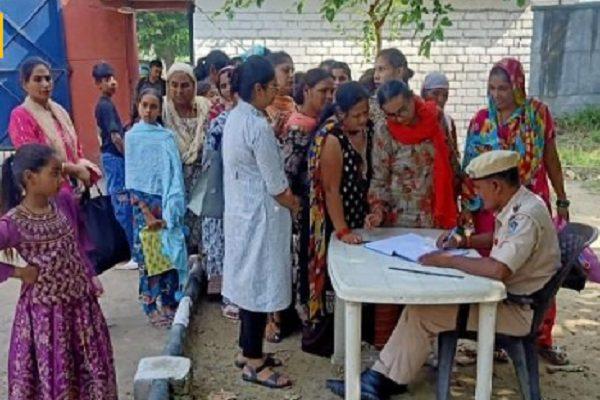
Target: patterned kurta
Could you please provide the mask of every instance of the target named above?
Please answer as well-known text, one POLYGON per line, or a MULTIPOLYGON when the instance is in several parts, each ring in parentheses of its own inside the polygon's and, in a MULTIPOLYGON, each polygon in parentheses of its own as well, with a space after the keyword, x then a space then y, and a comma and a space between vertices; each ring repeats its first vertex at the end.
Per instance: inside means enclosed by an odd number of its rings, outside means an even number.
MULTIPOLYGON (((207 290, 208 294, 220 294, 222 286, 223 265, 223 261, 225 249, 224 242, 223 218, 202 216, 202 247, 203 265, 208 277, 208 286, 207 290)), ((212 120, 204 143, 202 160, 203 166, 203 173, 207 173, 211 167, 209 156, 209 152, 217 152, 221 151, 221 146, 224 126, 230 111, 220 113, 219 116, 212 120)), ((208 187, 207 191, 211 192, 217 188, 208 187)), ((223 183, 222 179, 218 183, 222 188, 223 183)))
POLYGON ((91 282, 93 268, 83 253, 84 249, 78 238, 77 208, 73 200, 54 203, 51 212, 41 215, 31 213, 21 206, 9 211, 0 221, 0 249, 14 248, 27 263, 38 267, 38 278, 35 284, 23 284, 15 314, 9 353, 9 400, 98 399, 117 399, 117 390, 111 342, 107 326, 91 282))
POLYGON ((284 135, 280 138, 285 169, 293 193, 300 197, 302 207, 301 211, 293 221, 292 234, 292 262, 293 280, 295 291, 295 306, 301 321, 306 322, 308 318, 308 303, 309 295, 308 270, 309 211, 309 193, 310 189, 308 175, 308 152, 312 134, 311 129, 305 126, 297 125, 290 127, 284 135))
POLYGON ((133 231, 134 235, 133 248, 133 258, 139 267, 139 293, 144 312, 148 315, 158 310, 157 300, 160 298, 161 307, 166 307, 177 308, 177 303, 175 294, 179 285, 178 271, 174 268, 155 276, 148 276, 140 235, 140 233, 147 225, 146 220, 140 207, 140 202, 144 203, 155 218, 162 219, 162 200, 161 196, 147 194, 136 190, 131 190, 131 198, 133 206, 133 231))
POLYGON ((432 202, 433 194, 433 167, 434 147, 431 141, 427 141, 413 145, 407 145, 400 143, 392 138, 384 121, 377 124, 374 143, 373 158, 373 175, 370 186, 369 199, 372 208, 382 206, 385 213, 384 226, 415 228, 433 228, 432 202))
MULTIPOLYGON (((202 230, 200 217, 196 215, 189 210, 187 210, 184 219, 184 223, 188 231, 186 238, 186 246, 190 255, 199 253, 199 251, 201 240, 201 234, 202 230)), ((184 164, 183 167, 186 201, 189 201, 190 195, 201 173, 202 169, 201 159, 199 156, 193 164, 184 164)), ((198 122, 197 118, 193 117, 194 118, 181 118, 181 123, 188 136, 194 137, 196 131, 198 122)), ((167 127, 170 129, 176 129, 176 127, 167 127)))

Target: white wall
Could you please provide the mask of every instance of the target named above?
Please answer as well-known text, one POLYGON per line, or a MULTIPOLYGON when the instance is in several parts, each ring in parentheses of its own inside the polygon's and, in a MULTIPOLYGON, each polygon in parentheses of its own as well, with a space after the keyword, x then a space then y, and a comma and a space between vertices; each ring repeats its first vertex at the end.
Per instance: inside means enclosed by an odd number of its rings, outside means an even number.
MULTIPOLYGON (((398 47, 406 54, 411 68, 417 72, 410 85, 418 92, 425 74, 435 70, 445 72, 452 83, 447 111, 456 118, 459 135, 464 135, 470 118, 481 107, 485 105, 486 83, 488 72, 494 62, 505 56, 514 56, 521 60, 529 77, 529 70, 533 15, 530 7, 523 9, 517 8, 514 1, 481 1, 457 0, 453 2, 455 10, 451 16, 454 26, 446 30, 446 40, 433 45, 430 59, 417 55, 420 38, 413 39, 411 30, 403 31, 401 35, 407 39, 392 42, 384 40, 383 47, 398 47)), ((359 37, 360 17, 346 14, 338 19, 339 25, 347 31, 345 35, 337 28, 323 20, 318 12, 317 2, 313 0, 301 15, 296 13, 289 1, 266 0, 262 9, 254 8, 238 12, 231 21, 224 17, 213 18, 212 14, 223 2, 216 0, 197 0, 198 10, 195 15, 195 49, 197 58, 218 47, 231 55, 237 55, 254 44, 262 44, 273 50, 285 50, 293 57, 298 72, 317 66, 323 59, 332 58, 349 63, 356 80, 365 69, 372 66, 373 60, 365 60, 360 42, 353 40, 359 37)))

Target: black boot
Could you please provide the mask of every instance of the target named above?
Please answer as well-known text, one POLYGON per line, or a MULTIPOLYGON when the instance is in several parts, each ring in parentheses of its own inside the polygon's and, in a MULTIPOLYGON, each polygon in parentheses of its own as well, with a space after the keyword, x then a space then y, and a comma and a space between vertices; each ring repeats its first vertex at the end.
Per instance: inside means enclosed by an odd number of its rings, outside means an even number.
MULTIPOLYGON (((406 385, 400 385, 396 383, 382 374, 370 369, 366 369, 361 375, 361 400, 386 400, 390 395, 401 394, 407 391, 406 385)), ((327 387, 335 394, 341 397, 345 397, 345 382, 342 380, 335 380, 331 379, 327 381, 327 387)))

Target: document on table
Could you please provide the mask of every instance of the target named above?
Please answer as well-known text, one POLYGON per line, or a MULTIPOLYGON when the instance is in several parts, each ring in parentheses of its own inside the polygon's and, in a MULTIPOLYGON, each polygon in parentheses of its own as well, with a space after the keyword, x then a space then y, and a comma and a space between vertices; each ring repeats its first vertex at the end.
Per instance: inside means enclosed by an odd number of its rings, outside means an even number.
MULTIPOLYGON (((420 257, 428 253, 439 250, 436 246, 434 239, 425 237, 412 233, 396 236, 381 240, 367 243, 364 246, 369 249, 377 252, 391 256, 396 256, 416 263, 420 257)), ((452 254, 459 255, 463 255, 467 253, 463 250, 459 249, 449 250, 452 254)))

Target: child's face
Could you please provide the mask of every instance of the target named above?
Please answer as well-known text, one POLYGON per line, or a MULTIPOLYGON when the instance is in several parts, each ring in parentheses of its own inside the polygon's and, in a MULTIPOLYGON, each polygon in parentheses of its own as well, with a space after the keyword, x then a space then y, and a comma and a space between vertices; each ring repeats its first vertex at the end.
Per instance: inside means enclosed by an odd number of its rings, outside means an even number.
POLYGON ((152 124, 155 123, 160 113, 160 104, 159 100, 156 96, 149 94, 145 94, 140 100, 138 107, 138 112, 142 120, 146 123, 152 124))
POLYGON ((203 96, 205 97, 210 101, 212 105, 219 103, 220 99, 220 97, 217 88, 213 85, 212 84, 210 88, 203 96))
POLYGON ((59 191, 62 181, 62 171, 61 162, 53 156, 45 166, 41 168, 38 172, 26 171, 24 175, 25 185, 27 193, 29 193, 51 197, 55 196, 59 191))
POLYGON ((112 76, 102 78, 97 84, 98 87, 104 95, 111 96, 115 93, 118 85, 117 81, 115 77, 111 75, 112 76))

